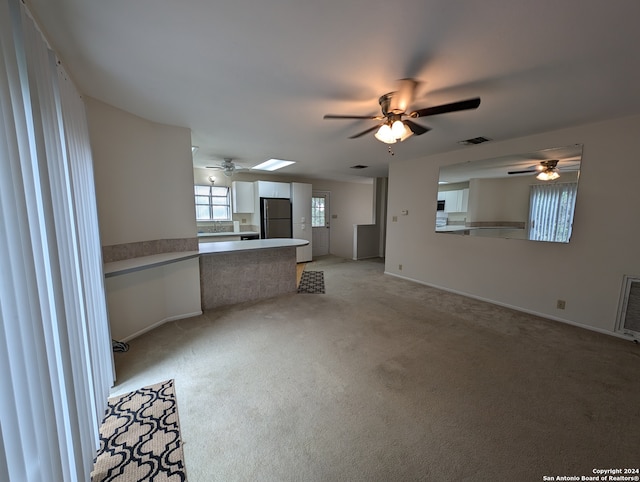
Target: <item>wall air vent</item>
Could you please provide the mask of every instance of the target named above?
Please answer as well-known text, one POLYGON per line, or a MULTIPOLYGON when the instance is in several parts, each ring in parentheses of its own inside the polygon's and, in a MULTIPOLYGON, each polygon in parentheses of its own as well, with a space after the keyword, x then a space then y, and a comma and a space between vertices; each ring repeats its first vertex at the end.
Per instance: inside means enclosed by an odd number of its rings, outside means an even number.
POLYGON ((490 138, 479 136, 481 137, 477 137, 465 140, 459 141, 458 143, 462 145, 475 145, 490 141, 491 140, 490 138))
POLYGON ((625 275, 623 279, 623 283, 619 308, 618 313, 618 317, 616 331, 633 337, 637 340, 640 339, 640 277, 625 275))
POLYGON ((350 168, 355 169, 364 169, 369 167, 370 166, 362 165, 353 165, 355 166, 351 166, 350 168))

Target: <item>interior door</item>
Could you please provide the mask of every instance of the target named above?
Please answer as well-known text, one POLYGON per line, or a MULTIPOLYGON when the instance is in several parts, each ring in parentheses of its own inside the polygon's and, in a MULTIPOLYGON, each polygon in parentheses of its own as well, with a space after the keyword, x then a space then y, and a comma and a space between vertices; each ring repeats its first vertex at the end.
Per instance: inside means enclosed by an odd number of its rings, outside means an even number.
POLYGON ((312 198, 312 253, 313 257, 326 255, 329 254, 330 228, 330 205, 329 201, 330 193, 326 191, 313 191, 312 198))

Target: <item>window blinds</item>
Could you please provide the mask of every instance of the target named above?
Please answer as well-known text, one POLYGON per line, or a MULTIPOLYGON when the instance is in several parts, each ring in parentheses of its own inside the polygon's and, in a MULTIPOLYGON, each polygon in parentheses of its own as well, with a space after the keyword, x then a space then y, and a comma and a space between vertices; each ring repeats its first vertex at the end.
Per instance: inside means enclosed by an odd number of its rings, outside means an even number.
POLYGON ((531 186, 529 224, 529 239, 541 241, 569 242, 571 234, 573 217, 577 192, 577 183, 552 183, 550 184, 536 184, 531 186))

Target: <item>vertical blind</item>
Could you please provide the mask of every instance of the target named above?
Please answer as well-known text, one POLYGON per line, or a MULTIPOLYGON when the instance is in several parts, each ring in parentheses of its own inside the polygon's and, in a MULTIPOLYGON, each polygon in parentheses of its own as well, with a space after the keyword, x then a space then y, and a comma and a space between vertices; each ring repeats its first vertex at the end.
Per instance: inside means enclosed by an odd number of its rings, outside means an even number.
POLYGON ((529 239, 542 241, 569 242, 572 229, 572 222, 574 213, 577 190, 577 183, 553 183, 531 185, 529 225, 529 239))
POLYGON ((0 479, 14 481, 88 481, 98 443, 98 431, 114 376, 107 316, 91 156, 84 108, 81 98, 23 4, 17 0, 0 0, 0 369, 0 479))

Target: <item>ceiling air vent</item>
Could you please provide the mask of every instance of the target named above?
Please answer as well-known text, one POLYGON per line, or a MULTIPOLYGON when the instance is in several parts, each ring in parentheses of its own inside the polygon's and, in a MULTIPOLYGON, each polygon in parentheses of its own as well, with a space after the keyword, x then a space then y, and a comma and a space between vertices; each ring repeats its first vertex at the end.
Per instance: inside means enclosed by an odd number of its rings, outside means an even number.
POLYGON ((490 141, 491 139, 484 137, 480 136, 480 137, 471 138, 466 140, 459 141, 458 143, 462 145, 474 145, 479 144, 490 141))
POLYGON ((358 164, 360 165, 355 165, 350 167, 353 169, 364 169, 369 167, 370 166, 362 165, 358 164))

